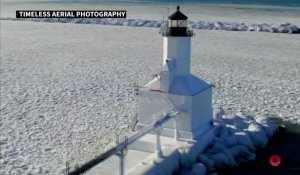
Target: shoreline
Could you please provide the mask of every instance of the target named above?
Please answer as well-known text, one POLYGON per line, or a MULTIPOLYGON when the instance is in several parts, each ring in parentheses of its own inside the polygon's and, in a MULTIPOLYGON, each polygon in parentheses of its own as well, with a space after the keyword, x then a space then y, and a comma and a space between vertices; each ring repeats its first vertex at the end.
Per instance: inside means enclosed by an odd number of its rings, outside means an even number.
MULTIPOLYGON (((189 20, 194 21, 200 20, 205 21, 219 21, 231 23, 241 23, 245 22, 250 23, 272 23, 277 24, 289 22, 299 26, 300 24, 300 7, 271 6, 261 5, 250 5, 228 4, 215 4, 181 3, 182 7, 182 11, 186 13, 189 17, 189 20)), ((23 3, 17 3, 13 4, 1 3, 2 6, 1 17, 15 17, 15 11, 18 10, 85 10, 89 9, 108 10, 127 10, 127 19, 139 19, 162 20, 168 16, 168 10, 173 11, 178 3, 174 4, 169 4, 153 3, 149 4, 127 3, 104 3, 100 2, 94 3, 78 3, 74 2, 66 3, 50 3, 44 2, 42 3, 29 4, 23 3)))
MULTIPOLYGON (((249 31, 279 33, 300 34, 300 28, 296 25, 287 22, 280 24, 270 24, 264 23, 260 24, 246 23, 238 23, 218 22, 196 21, 189 21, 189 25, 191 29, 217 30, 234 31, 249 31)), ((0 18, 0 20, 23 21, 41 22, 56 23, 65 23, 86 24, 105 25, 118 26, 139 27, 160 28, 166 25, 166 21, 158 20, 133 19, 112 19, 90 18, 79 18, 81 19, 73 18, 30 18, 26 19, 24 18, 20 19, 16 18, 11 18, 0 18)))

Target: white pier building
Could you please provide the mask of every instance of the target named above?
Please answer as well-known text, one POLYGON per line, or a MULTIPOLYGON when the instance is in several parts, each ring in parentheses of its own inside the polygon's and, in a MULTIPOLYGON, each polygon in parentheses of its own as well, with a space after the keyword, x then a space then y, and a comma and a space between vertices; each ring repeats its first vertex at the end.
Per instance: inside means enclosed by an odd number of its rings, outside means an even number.
POLYGON ((178 138, 194 139, 209 128, 213 116, 212 101, 212 86, 199 78, 191 74, 190 68, 191 58, 191 40, 193 36, 193 32, 188 27, 187 16, 180 12, 179 5, 176 12, 169 16, 168 26, 161 31, 163 38, 163 50, 162 69, 155 77, 155 78, 142 88, 139 90, 139 96, 138 129, 150 123, 155 117, 167 112, 172 108, 180 109, 180 114, 175 119, 174 123, 169 122, 163 126, 162 135, 172 136, 174 128, 177 128, 178 134, 178 138))
MULTIPOLYGON (((170 175, 178 171, 183 166, 188 166, 196 162, 197 156, 202 152, 213 139, 215 130, 212 126, 213 111, 212 106, 212 86, 199 78, 191 74, 190 66, 191 48, 191 40, 193 36, 193 31, 188 28, 188 18, 181 12, 178 5, 176 12, 170 15, 167 27, 162 28, 161 32, 163 39, 163 49, 162 66, 161 71, 147 84, 139 89, 138 94, 138 121, 133 134, 113 148, 109 150, 102 155, 87 163, 82 167, 92 167, 98 162, 102 162, 86 173, 89 175, 96 175, 100 174, 107 175, 125 175, 170 175), (109 157, 114 154, 118 156, 109 157)), ((195 167, 198 175, 205 174, 206 168, 201 165, 195 167)))

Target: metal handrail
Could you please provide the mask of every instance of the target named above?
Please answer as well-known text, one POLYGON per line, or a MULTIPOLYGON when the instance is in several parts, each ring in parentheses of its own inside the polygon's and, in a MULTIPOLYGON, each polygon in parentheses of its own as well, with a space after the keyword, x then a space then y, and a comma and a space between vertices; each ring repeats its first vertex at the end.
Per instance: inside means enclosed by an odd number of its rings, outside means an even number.
POLYGON ((104 153, 89 161, 81 166, 70 172, 66 174, 69 175, 78 175, 84 173, 96 165, 102 162, 111 156, 117 154, 123 153, 124 150, 127 149, 128 145, 129 145, 136 141, 148 133, 154 130, 171 119, 177 116, 178 115, 180 110, 176 109, 174 109, 167 113, 163 114, 160 118, 149 125, 144 127, 138 132, 133 135, 124 141, 115 146, 104 153))

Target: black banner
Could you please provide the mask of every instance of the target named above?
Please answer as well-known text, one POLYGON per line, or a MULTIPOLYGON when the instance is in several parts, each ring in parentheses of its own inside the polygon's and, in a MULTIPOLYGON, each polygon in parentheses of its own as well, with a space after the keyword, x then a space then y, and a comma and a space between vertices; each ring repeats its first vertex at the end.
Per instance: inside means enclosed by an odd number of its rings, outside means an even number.
POLYGON ((126 11, 124 10, 95 10, 81 11, 83 10, 76 11, 62 10, 56 11, 52 10, 48 11, 40 10, 34 11, 30 10, 30 11, 21 10, 17 10, 16 13, 16 18, 126 18, 126 11))

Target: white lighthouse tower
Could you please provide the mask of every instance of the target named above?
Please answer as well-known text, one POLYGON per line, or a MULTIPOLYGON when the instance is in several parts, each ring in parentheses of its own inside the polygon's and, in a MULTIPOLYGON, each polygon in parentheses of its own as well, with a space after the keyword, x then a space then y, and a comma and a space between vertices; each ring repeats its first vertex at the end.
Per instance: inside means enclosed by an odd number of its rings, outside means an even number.
POLYGON ((174 109, 180 110, 180 114, 172 121, 170 121, 163 125, 161 134, 167 136, 173 137, 175 133, 174 130, 175 128, 179 138, 186 139, 195 139, 210 127, 213 114, 212 109, 212 86, 202 80, 191 74, 190 67, 191 45, 191 39, 193 36, 193 31, 188 28, 187 16, 180 12, 180 7, 178 6, 176 12, 169 16, 168 26, 162 29, 161 33, 163 37, 163 62, 161 71, 153 80, 139 90, 139 102, 138 122, 137 129, 140 129, 150 124, 153 120, 158 118, 162 114, 174 109))

